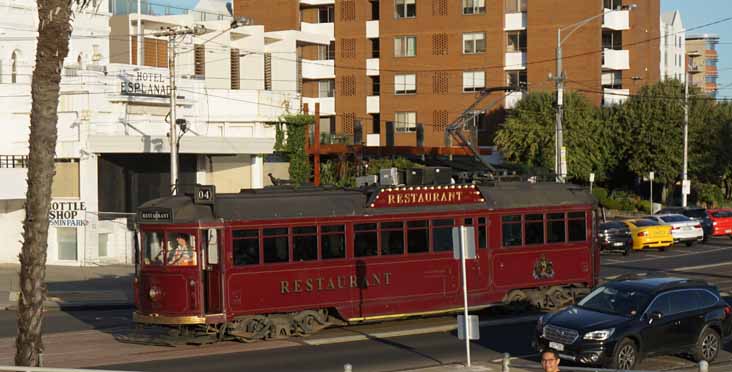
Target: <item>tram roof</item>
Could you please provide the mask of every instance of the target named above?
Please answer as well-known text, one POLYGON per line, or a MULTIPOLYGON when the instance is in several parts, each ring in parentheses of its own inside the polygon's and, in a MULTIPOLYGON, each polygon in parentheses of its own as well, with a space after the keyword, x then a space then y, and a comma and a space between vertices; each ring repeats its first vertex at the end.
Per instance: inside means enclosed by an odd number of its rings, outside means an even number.
POLYGON ((510 209, 566 206, 595 205, 597 200, 584 188, 569 184, 547 183, 499 183, 489 186, 476 186, 475 190, 479 190, 485 202, 459 204, 410 206, 381 208, 374 208, 369 205, 377 194, 385 188, 374 188, 367 190, 354 190, 315 188, 269 188, 254 190, 247 190, 234 194, 217 194, 213 210, 210 205, 194 204, 191 196, 187 195, 166 197, 152 200, 140 206, 139 211, 162 210, 171 210, 172 215, 166 223, 190 223, 212 221, 222 219, 227 221, 238 220, 255 220, 287 218, 386 215, 405 214, 412 213, 510 209))

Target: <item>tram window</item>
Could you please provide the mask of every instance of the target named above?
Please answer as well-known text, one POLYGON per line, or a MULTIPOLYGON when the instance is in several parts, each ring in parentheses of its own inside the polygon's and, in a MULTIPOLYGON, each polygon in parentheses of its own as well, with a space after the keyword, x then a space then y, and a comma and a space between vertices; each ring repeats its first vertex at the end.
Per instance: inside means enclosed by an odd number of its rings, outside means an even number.
POLYGON ((236 266, 251 265, 255 265, 259 264, 259 232, 256 230, 237 230, 232 232, 233 239, 233 264, 236 266))
POLYGON ((382 255, 402 255, 404 252, 404 226, 403 222, 385 222, 381 224, 381 243, 382 255))
POLYGON ((548 243, 561 243, 565 242, 565 224, 564 213, 554 213, 548 215, 548 243))
POLYGON ((355 232, 354 237, 355 240, 354 245, 354 255, 357 257, 376 256, 378 252, 377 247, 378 247, 377 232, 377 223, 367 223, 365 224, 355 224, 354 227, 355 232))
POLYGON ((317 230, 315 226, 309 227, 293 227, 293 261, 308 261, 317 259, 317 230))
POLYGON ((484 217, 480 217, 478 220, 478 247, 482 249, 488 248, 487 247, 487 219, 484 217))
POLYGON ((432 222, 433 252, 439 252, 450 251, 453 249, 452 230, 454 222, 451 218, 446 220, 433 220, 432 222))
POLYGON ((329 226, 321 226, 321 250, 322 248, 321 257, 324 259, 328 259, 345 258, 345 227, 342 225, 333 225, 329 226))
POLYGON ((159 232, 145 232, 144 237, 144 261, 146 265, 161 265, 163 258, 163 233, 159 232))
POLYGON ((428 221, 424 220, 420 221, 407 221, 407 235, 408 253, 423 253, 429 251, 429 238, 428 221))
POLYGON ((544 218, 543 214, 530 214, 525 216, 525 244, 527 245, 544 244, 544 218))
POLYGON ((521 219, 521 215, 509 215, 502 217, 502 242, 504 247, 513 247, 522 245, 521 219))
POLYGON ((586 240, 586 231, 585 212, 569 212, 568 215, 568 222, 569 242, 580 242, 586 240))
POLYGON ((289 253, 288 228, 267 228, 263 230, 263 241, 264 263, 280 263, 289 261, 289 253))
POLYGON ((196 266, 197 259, 195 236, 191 234, 181 233, 169 233, 167 237, 168 238, 167 245, 167 265, 182 266, 196 266))

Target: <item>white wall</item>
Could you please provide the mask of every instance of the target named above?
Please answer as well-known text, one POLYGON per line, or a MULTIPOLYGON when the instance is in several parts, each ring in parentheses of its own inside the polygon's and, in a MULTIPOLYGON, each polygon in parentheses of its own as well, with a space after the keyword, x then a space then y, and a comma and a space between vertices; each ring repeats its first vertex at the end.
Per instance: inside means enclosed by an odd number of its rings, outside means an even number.
POLYGON ((686 80, 686 60, 686 43, 685 32, 680 13, 678 13, 676 17, 672 17, 669 13, 661 17, 660 64, 660 73, 662 79, 677 79, 683 82, 686 80), (664 19, 668 20, 673 18, 673 22, 667 23, 664 19))

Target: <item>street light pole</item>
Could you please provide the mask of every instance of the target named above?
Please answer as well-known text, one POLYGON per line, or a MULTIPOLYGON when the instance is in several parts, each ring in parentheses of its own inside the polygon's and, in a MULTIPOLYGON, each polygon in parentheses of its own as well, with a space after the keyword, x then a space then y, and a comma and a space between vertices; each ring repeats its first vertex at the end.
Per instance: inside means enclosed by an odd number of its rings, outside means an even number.
POLYGON ((682 186, 682 207, 687 207, 687 198, 688 170, 688 133, 689 111, 689 75, 690 74, 686 73, 685 83, 684 110, 684 118, 683 141, 683 166, 682 179, 683 177, 682 186))

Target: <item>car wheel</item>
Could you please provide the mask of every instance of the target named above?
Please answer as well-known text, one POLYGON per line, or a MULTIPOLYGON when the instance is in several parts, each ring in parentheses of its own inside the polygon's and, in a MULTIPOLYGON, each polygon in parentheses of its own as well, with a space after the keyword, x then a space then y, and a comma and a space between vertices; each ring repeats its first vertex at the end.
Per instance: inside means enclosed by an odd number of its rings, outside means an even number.
POLYGON ((694 245, 696 243, 693 241, 689 241, 685 243, 687 247, 690 247, 694 245))
POLYGON ((638 352, 638 348, 635 343, 635 342, 627 338, 625 338, 617 345, 610 364, 610 369, 625 370, 632 370, 637 363, 639 357, 638 352))
POLYGON ((660 253, 661 252, 663 252, 667 249, 664 247, 663 247, 659 248, 660 253))
POLYGON ((717 357, 721 345, 719 334, 714 330, 710 328, 705 328, 702 332, 699 337, 693 350, 693 359, 697 362, 704 360, 708 362, 714 361, 717 357))
POLYGON ((630 253, 631 249, 629 246, 625 246, 624 250, 622 251, 622 255, 625 256, 626 256, 630 253))

